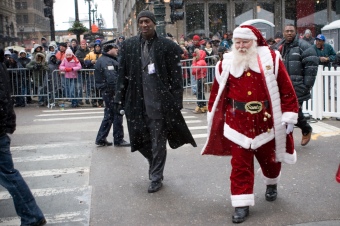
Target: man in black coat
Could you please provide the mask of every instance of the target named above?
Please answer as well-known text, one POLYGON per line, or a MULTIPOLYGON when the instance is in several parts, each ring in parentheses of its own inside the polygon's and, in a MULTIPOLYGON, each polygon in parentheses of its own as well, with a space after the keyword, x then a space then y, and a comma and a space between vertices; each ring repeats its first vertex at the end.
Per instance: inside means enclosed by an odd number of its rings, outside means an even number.
POLYGON ((164 37, 159 37, 155 31, 156 20, 154 14, 146 10, 139 13, 137 19, 138 24, 141 35, 133 37, 124 41, 121 51, 121 57, 117 87, 117 92, 115 97, 116 111, 124 108, 127 119, 132 151, 138 151, 149 161, 149 178, 152 181, 148 189, 149 193, 157 192, 162 186, 163 174, 166 158, 166 143, 168 139, 171 148, 177 148, 186 143, 190 143, 196 147, 196 144, 185 122, 181 113, 183 97, 183 85, 180 60, 181 49, 176 43, 164 37))
POLYGON ((285 66, 293 84, 298 100, 300 108, 299 107, 298 120, 296 126, 300 128, 302 132, 302 136, 301 145, 303 146, 307 145, 311 138, 312 128, 307 121, 302 111, 303 102, 309 100, 311 97, 311 92, 316 78, 319 60, 315 50, 309 43, 304 40, 299 38, 298 34, 296 32, 296 28, 293 24, 289 24, 285 26, 283 36, 284 34, 284 38, 276 45, 272 48, 279 50, 282 56, 285 66))
POLYGON ((17 214, 21 217, 21 225, 33 225, 38 226, 45 225, 46 221, 42 212, 38 206, 29 188, 18 170, 17 171, 14 167, 12 156, 10 150, 10 146, 11 140, 8 134, 13 134, 16 128, 16 116, 13 108, 13 104, 11 98, 11 89, 8 72, 4 63, 4 51, 0 48, 0 185, 6 188, 13 198, 13 200, 17 214))
POLYGON ((103 100, 105 103, 104 116, 96 138, 96 144, 100 146, 111 146, 112 142, 107 142, 107 137, 109 133, 112 126, 113 126, 113 133, 114 145, 120 147, 127 147, 131 144, 124 140, 123 123, 123 115, 114 111, 114 98, 115 94, 118 75, 118 63, 117 59, 118 53, 118 46, 111 40, 103 44, 103 51, 101 57, 99 57, 94 67, 95 78, 96 86, 101 92, 103 100))

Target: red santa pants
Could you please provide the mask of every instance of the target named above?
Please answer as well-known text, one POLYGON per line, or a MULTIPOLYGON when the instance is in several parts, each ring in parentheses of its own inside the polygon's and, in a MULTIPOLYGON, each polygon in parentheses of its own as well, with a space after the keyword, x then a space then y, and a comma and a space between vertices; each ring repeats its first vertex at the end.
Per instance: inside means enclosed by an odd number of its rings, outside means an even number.
POLYGON ((231 147, 232 153, 232 157, 231 161, 232 169, 230 178, 231 182, 231 197, 233 207, 249 206, 253 206, 254 204, 253 185, 254 187, 254 155, 259 163, 262 170, 262 177, 267 185, 270 184, 276 184, 280 175, 281 163, 275 161, 275 139, 265 144, 259 148, 255 150, 245 149, 239 145, 232 143, 231 147))

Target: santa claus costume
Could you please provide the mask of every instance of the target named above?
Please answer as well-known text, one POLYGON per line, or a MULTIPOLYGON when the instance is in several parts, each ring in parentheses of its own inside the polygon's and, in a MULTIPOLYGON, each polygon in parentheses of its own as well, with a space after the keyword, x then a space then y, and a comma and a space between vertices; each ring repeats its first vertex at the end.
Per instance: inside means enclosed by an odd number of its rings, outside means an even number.
MULTIPOLYGON (((234 47, 232 52, 224 54, 223 60, 216 65, 216 74, 208 105, 208 138, 202 151, 202 155, 216 155, 221 156, 232 155, 231 163, 232 167, 230 179, 231 183, 231 199, 233 207, 247 207, 248 211, 243 217, 247 216, 249 212, 249 206, 254 206, 254 196, 253 192, 254 180, 254 155, 260 164, 259 173, 267 186, 266 199, 273 202, 276 198, 276 185, 279 181, 281 169, 281 162, 292 164, 296 162, 296 154, 292 135, 293 125, 297 122, 298 102, 290 79, 277 51, 270 50, 260 32, 253 26, 246 25, 236 28, 233 34, 233 39, 254 40, 254 55, 241 61, 234 47)), ((241 223, 244 219, 238 219, 233 217, 233 223, 241 223)))

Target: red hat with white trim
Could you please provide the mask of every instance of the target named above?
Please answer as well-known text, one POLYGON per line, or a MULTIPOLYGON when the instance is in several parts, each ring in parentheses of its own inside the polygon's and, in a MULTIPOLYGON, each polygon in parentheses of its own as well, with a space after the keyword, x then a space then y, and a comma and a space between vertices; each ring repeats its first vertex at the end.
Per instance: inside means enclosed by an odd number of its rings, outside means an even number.
POLYGON ((238 38, 255 40, 257 41, 257 45, 260 46, 268 46, 266 41, 259 30, 255 27, 250 25, 243 25, 236 28, 235 29, 233 33, 233 39, 238 38))

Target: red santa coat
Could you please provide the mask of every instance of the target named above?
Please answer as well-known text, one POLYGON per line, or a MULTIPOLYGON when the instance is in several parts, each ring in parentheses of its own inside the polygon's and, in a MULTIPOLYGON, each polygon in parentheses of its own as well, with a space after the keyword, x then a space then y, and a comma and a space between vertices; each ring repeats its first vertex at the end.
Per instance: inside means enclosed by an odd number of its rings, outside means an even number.
POLYGON ((210 154, 213 155, 231 155, 230 142, 234 142, 246 149, 256 149, 275 138, 276 161, 292 164, 296 162, 296 154, 292 134, 286 134, 286 127, 283 123, 291 123, 296 124, 298 115, 298 105, 297 98, 288 74, 280 58, 280 54, 271 50, 266 46, 261 46, 256 48, 258 49, 258 63, 249 66, 251 70, 244 72, 244 68, 233 65, 233 52, 224 54, 223 63, 219 62, 216 66, 216 77, 212 89, 208 105, 208 138, 202 151, 202 155, 210 154), (269 100, 269 109, 264 108, 261 112, 254 114, 247 112, 241 112, 232 108, 229 102, 228 98, 243 102, 269 100), (263 120, 265 111, 272 115, 266 121, 263 120))

